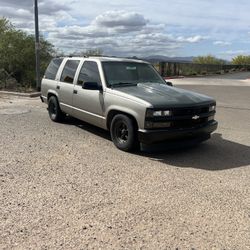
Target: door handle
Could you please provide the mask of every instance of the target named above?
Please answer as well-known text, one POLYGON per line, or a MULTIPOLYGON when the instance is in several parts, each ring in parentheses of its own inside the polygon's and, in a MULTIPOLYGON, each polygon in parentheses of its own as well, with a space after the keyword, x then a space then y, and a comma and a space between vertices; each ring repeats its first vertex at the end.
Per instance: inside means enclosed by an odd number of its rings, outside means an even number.
POLYGON ((77 94, 78 93, 77 90, 73 90, 73 94, 77 94))
POLYGON ((60 89, 60 86, 58 85, 55 87, 58 89, 60 89))

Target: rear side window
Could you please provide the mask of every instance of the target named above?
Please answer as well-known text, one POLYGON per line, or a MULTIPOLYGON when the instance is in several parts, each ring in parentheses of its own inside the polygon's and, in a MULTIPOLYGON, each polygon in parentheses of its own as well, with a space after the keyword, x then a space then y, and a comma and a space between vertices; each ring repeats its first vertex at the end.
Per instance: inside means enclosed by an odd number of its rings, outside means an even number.
POLYGON ((81 85, 85 82, 93 82, 101 84, 101 82, 98 67, 96 62, 89 61, 85 61, 80 72, 77 85, 81 85))
POLYGON ((44 78, 52 80, 55 80, 57 72, 63 60, 62 58, 56 58, 52 60, 46 70, 44 78))
POLYGON ((60 81, 68 83, 73 83, 73 82, 75 75, 76 71, 80 61, 78 60, 68 60, 66 63, 62 73, 60 81))

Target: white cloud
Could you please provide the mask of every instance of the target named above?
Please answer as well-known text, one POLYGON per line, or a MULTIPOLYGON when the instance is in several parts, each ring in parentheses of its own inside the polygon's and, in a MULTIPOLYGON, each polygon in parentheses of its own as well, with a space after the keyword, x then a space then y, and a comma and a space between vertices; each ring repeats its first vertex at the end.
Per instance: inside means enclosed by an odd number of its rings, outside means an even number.
POLYGON ((207 38, 199 35, 197 35, 195 36, 188 37, 186 38, 181 36, 177 38, 177 41, 181 42, 196 43, 206 39, 207 38))
MULTIPOLYGON (((236 3, 232 0, 223 1, 219 0, 202 1, 200 0, 177 0, 168 2, 161 0, 148 1, 144 0, 118 0, 114 1, 92 0, 76 1, 78 0, 39 0, 39 11, 40 31, 44 35, 58 47, 63 48, 67 51, 76 50, 83 50, 88 47, 94 47, 103 48, 105 53, 116 54, 137 54, 145 55, 157 53, 167 55, 186 53, 184 54, 187 55, 210 54, 208 53, 219 54, 221 47, 230 45, 232 51, 246 50, 246 44, 250 43, 249 33, 249 27, 250 17, 249 13, 250 3, 248 0, 240 0, 236 3), (210 44, 206 43, 206 40, 210 40, 210 44), (217 46, 211 46, 212 43, 217 46)), ((10 19, 16 26, 30 33, 34 33, 33 9, 33 0, 0 0, 0 17, 4 16, 10 19)))
POLYGON ((229 50, 227 51, 221 52, 221 54, 230 55, 231 56, 245 54, 243 55, 248 54, 250 53, 250 50, 229 50))
POLYGON ((223 46, 228 46, 232 44, 231 42, 223 41, 214 41, 213 43, 214 45, 223 46))
POLYGON ((134 27, 134 26, 138 27, 142 27, 146 25, 147 21, 144 17, 143 15, 134 12, 118 11, 108 11, 100 15, 95 18, 94 23, 95 24, 98 26, 109 27, 134 27))
POLYGON ((167 54, 172 53, 187 43, 196 43, 201 41, 206 38, 198 35, 187 37, 176 37, 173 35, 165 33, 165 24, 150 24, 149 20, 146 20, 143 15, 134 12, 116 11, 108 11, 96 17, 89 25, 85 26, 74 25, 62 27, 56 27, 50 31, 48 38, 53 42, 69 51, 80 51, 91 48, 100 48, 104 50, 104 53, 109 53, 117 55, 135 55, 142 56, 149 55, 153 53, 167 54))
POLYGON ((0 11, 1 15, 0 16, 2 16, 10 18, 14 18, 26 20, 32 18, 32 14, 28 10, 24 9, 15 9, 12 7, 8 7, 0 6, 0 11))

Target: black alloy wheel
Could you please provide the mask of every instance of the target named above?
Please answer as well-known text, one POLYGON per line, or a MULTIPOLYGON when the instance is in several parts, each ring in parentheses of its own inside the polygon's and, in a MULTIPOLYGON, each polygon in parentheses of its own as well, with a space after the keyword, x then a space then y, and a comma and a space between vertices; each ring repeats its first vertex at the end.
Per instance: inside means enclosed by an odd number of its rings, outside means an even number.
POLYGON ((112 140, 116 147, 120 149, 121 150, 128 152, 134 150, 138 145, 137 132, 136 127, 133 121, 130 117, 127 116, 122 114, 117 114, 113 119, 111 123, 111 130, 110 128, 111 136, 112 140))

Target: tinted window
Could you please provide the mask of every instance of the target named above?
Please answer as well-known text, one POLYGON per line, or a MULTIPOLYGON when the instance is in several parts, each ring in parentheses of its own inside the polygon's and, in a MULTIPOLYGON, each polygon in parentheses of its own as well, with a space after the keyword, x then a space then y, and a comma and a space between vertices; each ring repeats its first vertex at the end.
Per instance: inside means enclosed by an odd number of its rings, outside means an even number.
POLYGON ((95 82, 101 84, 101 82, 98 67, 96 62, 86 61, 85 61, 80 72, 78 80, 78 84, 81 85, 85 82, 95 82))
POLYGON ((73 83, 74 77, 78 66, 80 61, 78 60, 68 60, 66 63, 61 76, 61 80, 60 81, 68 83, 73 83))
POLYGON ((55 80, 57 72, 63 60, 62 58, 56 58, 52 60, 47 68, 46 73, 45 71, 45 76, 43 76, 47 79, 55 80))

